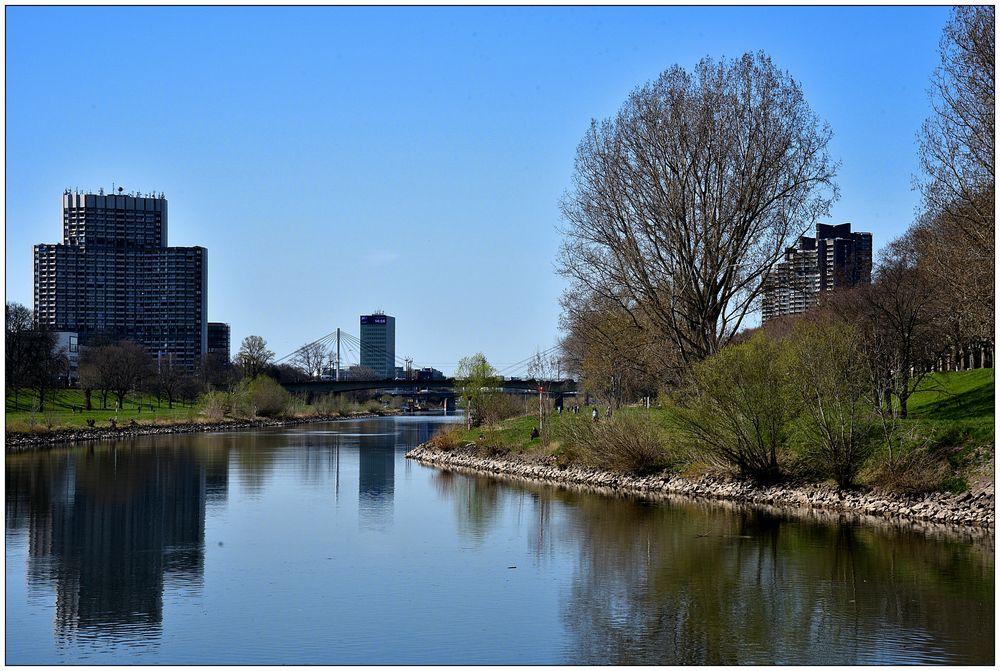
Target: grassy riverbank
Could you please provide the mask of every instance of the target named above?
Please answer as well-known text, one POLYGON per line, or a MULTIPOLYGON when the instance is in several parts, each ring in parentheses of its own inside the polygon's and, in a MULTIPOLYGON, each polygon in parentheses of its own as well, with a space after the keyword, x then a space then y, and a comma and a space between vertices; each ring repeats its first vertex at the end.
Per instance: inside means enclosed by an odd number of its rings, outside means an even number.
POLYGON ((43 412, 37 411, 37 391, 21 389, 17 394, 8 393, 5 406, 6 431, 21 432, 31 432, 86 427, 88 420, 93 420, 96 426, 107 426, 113 418, 119 426, 133 421, 145 424, 160 424, 195 421, 200 413, 197 403, 175 401, 172 408, 168 407, 168 403, 148 394, 129 394, 122 409, 115 409, 116 400, 113 395, 109 395, 107 408, 102 408, 101 396, 95 392, 92 396, 92 410, 86 412, 84 393, 78 389, 61 389, 47 391, 43 412))
MULTIPOLYGON (((508 457, 523 461, 553 461, 563 466, 585 466, 638 475, 666 471, 683 475, 701 474, 718 469, 696 450, 682 444, 676 431, 676 408, 667 403, 648 409, 636 407, 622 408, 611 419, 602 415, 596 423, 591 420, 590 408, 582 408, 580 413, 547 414, 536 437, 532 431, 539 428, 538 416, 524 416, 506 420, 498 425, 465 431, 454 425, 435 437, 434 444, 444 452, 472 444, 476 453, 485 457, 508 457)), ((890 457, 885 449, 876 449, 857 480, 861 485, 899 491, 980 491, 992 487, 994 456, 994 382, 992 369, 934 374, 925 378, 919 390, 910 398, 908 418, 898 420, 896 431, 899 438, 894 457, 898 463, 901 450, 907 466, 895 468, 890 478, 886 476, 885 461, 890 457)), ((790 479, 824 481, 808 458, 799 437, 793 435, 780 459, 783 473, 790 479)))
MULTIPOLYGON (((7 393, 5 412, 5 426, 7 434, 44 434, 86 428, 111 428, 113 424, 122 427, 135 423, 140 426, 170 426, 182 424, 197 424, 258 419, 253 404, 240 404, 233 401, 231 393, 213 392, 193 402, 174 401, 172 409, 167 402, 152 395, 130 392, 121 409, 115 409, 116 398, 109 394, 108 408, 103 408, 99 393, 92 393, 92 410, 85 410, 85 399, 83 391, 78 389, 59 389, 47 391, 43 412, 37 411, 37 393, 32 390, 19 390, 17 394, 7 393)), ((283 400, 283 407, 268 417, 283 419, 307 419, 311 417, 343 417, 361 414, 374 414, 384 410, 383 404, 377 401, 354 403, 338 398, 321 398, 309 406, 293 396, 283 400)))

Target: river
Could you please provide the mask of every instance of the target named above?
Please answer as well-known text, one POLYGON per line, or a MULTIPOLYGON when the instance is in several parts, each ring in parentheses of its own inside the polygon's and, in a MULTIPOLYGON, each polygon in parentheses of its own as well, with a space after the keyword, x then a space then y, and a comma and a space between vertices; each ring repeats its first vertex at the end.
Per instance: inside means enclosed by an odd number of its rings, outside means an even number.
POLYGON ((159 436, 6 456, 6 664, 624 664, 992 664, 994 660, 994 542, 840 523, 823 523, 736 506, 613 498, 545 486, 519 486, 427 468, 404 458, 404 452, 427 439, 444 417, 396 417, 229 433, 159 436))

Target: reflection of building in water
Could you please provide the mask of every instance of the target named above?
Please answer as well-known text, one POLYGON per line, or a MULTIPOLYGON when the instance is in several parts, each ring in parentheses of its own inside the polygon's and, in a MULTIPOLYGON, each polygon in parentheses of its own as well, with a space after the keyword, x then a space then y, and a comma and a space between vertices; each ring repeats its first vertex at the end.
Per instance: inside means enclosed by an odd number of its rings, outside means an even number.
POLYGON ((205 493, 206 503, 210 505, 217 504, 225 504, 228 499, 229 473, 228 462, 227 457, 216 461, 209 461, 205 463, 205 493))
MULTIPOLYGON (((165 583, 201 584, 203 572, 207 469, 192 453, 173 450, 108 449, 63 459, 42 461, 52 496, 35 496, 27 509, 31 538, 29 550, 29 583, 56 584, 55 631, 65 637, 80 629, 98 629, 104 634, 148 637, 159 633, 162 619, 162 597, 165 583)), ((30 482, 8 482, 8 502, 12 484, 23 492, 38 485, 37 473, 30 482)))
POLYGON ((430 439, 437 427, 428 422, 410 422, 397 425, 401 438, 400 443, 409 446, 416 446, 425 443, 430 439))
POLYGON ((381 433, 386 428, 377 424, 367 424, 358 446, 359 472, 359 521, 363 526, 380 527, 391 521, 394 495, 394 486, 395 450, 398 436, 395 430, 395 423, 391 423, 391 432, 381 433), (366 431, 374 431, 370 436, 366 431))
POLYGON ((358 451, 359 455, 359 520, 370 525, 378 526, 391 519, 394 493, 394 475, 395 451, 393 447, 366 445, 363 442, 358 451))

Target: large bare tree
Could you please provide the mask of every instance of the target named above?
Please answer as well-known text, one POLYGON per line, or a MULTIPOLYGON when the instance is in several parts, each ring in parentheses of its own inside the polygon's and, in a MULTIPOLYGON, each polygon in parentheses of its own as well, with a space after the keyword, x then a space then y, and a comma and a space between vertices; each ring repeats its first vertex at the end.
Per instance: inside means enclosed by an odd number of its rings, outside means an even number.
POLYGON ((836 194, 835 169, 826 149, 832 132, 812 113, 797 82, 761 52, 732 60, 701 60, 690 74, 677 65, 663 72, 657 80, 636 89, 613 119, 593 123, 578 148, 573 186, 561 204, 566 227, 559 270, 574 282, 571 291, 591 293, 637 317, 640 313, 672 343, 685 362, 696 361, 719 350, 732 337, 755 306, 768 273, 788 243, 826 213, 836 194))
POLYGON ((933 75, 931 94, 933 113, 924 123, 920 137, 921 163, 926 178, 921 184, 925 210, 934 215, 940 214, 950 219, 950 224, 973 244, 981 254, 981 263, 993 264, 995 212, 995 9, 992 5, 955 7, 941 39, 941 63, 933 75))
POLYGON ((155 392, 166 397, 168 404, 168 408, 172 409, 174 400, 180 397, 183 391, 192 385, 191 376, 187 370, 178 364, 173 354, 169 353, 158 358, 155 363, 155 374, 151 379, 155 392))
POLYGON ((995 8, 991 6, 964 6, 955 8, 941 38, 941 62, 932 79, 931 98, 933 113, 924 123, 920 139, 920 159, 925 176, 920 184, 924 211, 910 232, 918 250, 921 269, 947 290, 949 327, 959 349, 971 343, 992 340, 994 328, 995 176, 995 8))

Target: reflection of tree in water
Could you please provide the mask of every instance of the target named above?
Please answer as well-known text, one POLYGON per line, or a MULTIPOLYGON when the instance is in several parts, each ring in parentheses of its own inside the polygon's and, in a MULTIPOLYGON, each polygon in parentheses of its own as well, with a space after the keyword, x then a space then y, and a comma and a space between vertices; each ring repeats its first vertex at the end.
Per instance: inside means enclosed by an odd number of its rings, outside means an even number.
POLYGON ((437 470, 432 475, 432 483, 437 492, 444 498, 449 498, 453 501, 459 533, 465 538, 479 543, 483 541, 499 520, 500 512, 500 496, 503 485, 491 478, 461 475, 445 470, 437 470))
POLYGON ((993 555, 985 558, 964 545, 933 542, 919 536, 834 525, 793 522, 758 512, 714 511, 701 507, 634 503, 585 498, 567 512, 578 517, 580 561, 564 616, 573 640, 569 662, 587 664, 681 664, 792 663, 857 664, 915 660, 935 654, 954 663, 986 663, 993 660, 993 555), (983 645, 967 646, 970 630, 983 645))
POLYGON ((276 452, 281 444, 275 436, 250 432, 243 434, 229 434, 221 437, 233 462, 241 488, 251 495, 258 496, 262 493, 268 477, 275 468, 276 452))
POLYGON ((73 638, 80 632, 110 640, 157 637, 161 627, 163 586, 168 581, 200 586, 203 572, 206 467, 192 451, 157 447, 142 449, 129 442, 114 446, 40 455, 23 464, 7 464, 8 516, 15 501, 14 514, 30 526, 29 584, 56 586, 55 628, 60 638, 73 638))
MULTIPOLYGON (((205 467, 205 488, 206 506, 224 505, 228 500, 229 478, 229 453, 231 445, 221 440, 219 436, 205 433, 196 433, 190 435, 188 439, 193 453, 197 455, 198 460, 205 467)), ((159 438, 168 439, 164 436, 159 438)))

